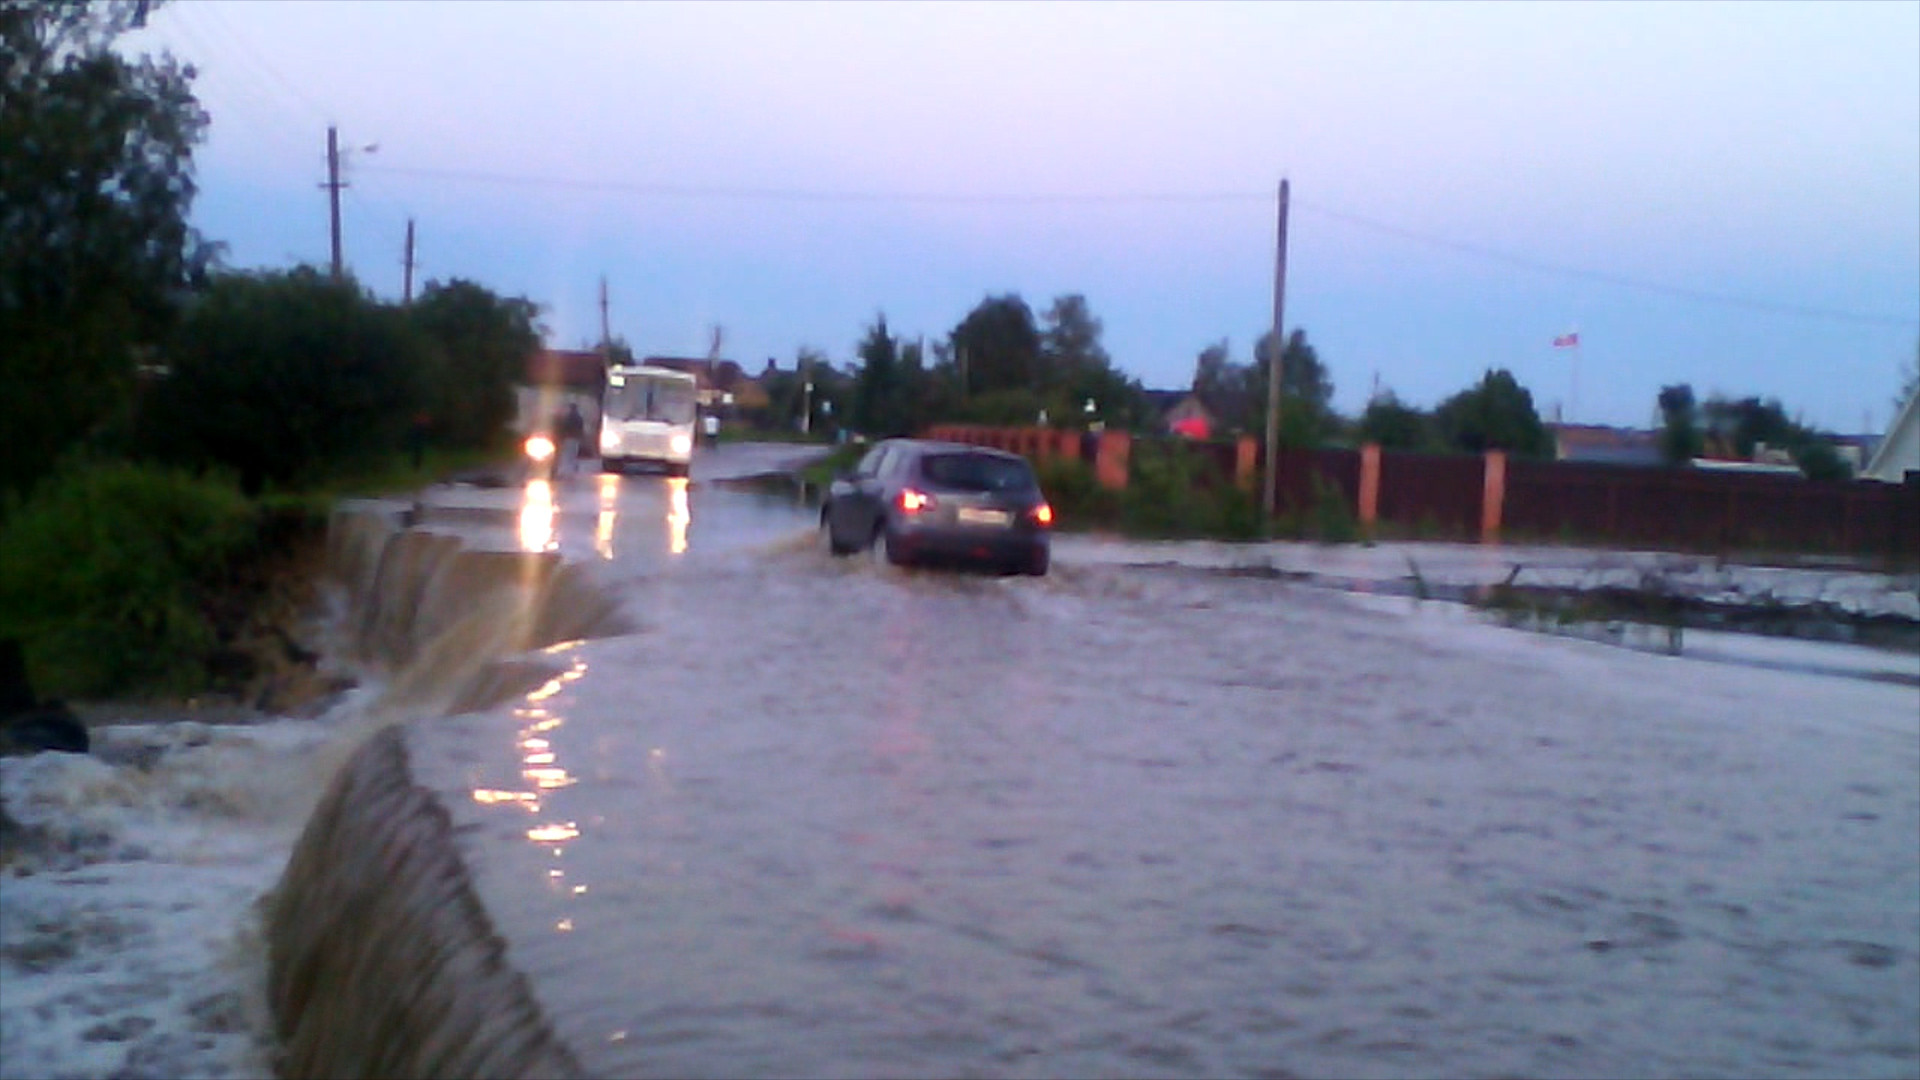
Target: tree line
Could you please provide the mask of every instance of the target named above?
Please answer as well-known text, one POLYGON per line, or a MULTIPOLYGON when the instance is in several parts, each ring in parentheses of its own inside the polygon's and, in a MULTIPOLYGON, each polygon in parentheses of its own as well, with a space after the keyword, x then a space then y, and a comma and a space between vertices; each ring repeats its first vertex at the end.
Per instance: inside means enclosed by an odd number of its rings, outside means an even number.
MULTIPOLYGON (((437 447, 480 450, 503 445, 524 360, 542 341, 537 304, 464 280, 429 283, 418 302, 403 308, 311 268, 246 272, 221 265, 222 246, 191 229, 192 153, 210 122, 190 90, 195 71, 168 58, 124 58, 111 45, 160 4, 135 0, 0 0, 7 109, 0 111, 0 373, 11 392, 0 396, 0 422, 10 434, 9 453, 0 459, 0 496, 17 499, 64 454, 84 450, 235 474, 249 492, 316 483, 424 436, 437 447)), ((762 374, 771 420, 790 425, 807 409, 817 424, 879 435, 913 432, 940 421, 1157 429, 1161 405, 1106 352, 1102 325, 1083 295, 1059 295, 1039 314, 1017 292, 986 296, 938 339, 899 335, 881 312, 864 330, 844 368, 805 348, 790 371, 770 364, 762 374)), ((1284 340, 1281 440, 1290 446, 1369 441, 1395 449, 1551 455, 1553 448, 1529 391, 1500 367, 1426 411, 1383 393, 1354 418, 1333 411, 1330 371, 1301 329, 1284 340)), ((1695 402, 1685 386, 1663 388, 1659 404, 1671 461, 1682 462, 1711 446, 1746 455, 1756 441, 1788 448, 1825 475, 1832 455, 1819 434, 1788 419, 1777 403, 1750 399, 1695 402)), ((1189 387, 1225 433, 1264 433, 1273 335, 1266 332, 1243 362, 1223 339, 1198 351, 1189 387)))
POLYGON ((0 0, 6 107, 0 111, 0 380, 0 427, 9 432, 9 452, 0 458, 0 512, 23 497, 64 458, 91 455, 229 473, 249 492, 317 484, 399 453, 409 438, 452 449, 483 449, 501 444, 527 356, 541 345, 536 305, 461 279, 430 282, 417 302, 403 308, 307 266, 287 271, 245 271, 222 265, 223 249, 187 224, 196 192, 191 155, 210 123, 190 89, 196 71, 167 57, 125 57, 112 46, 162 4, 73 0, 0 0))

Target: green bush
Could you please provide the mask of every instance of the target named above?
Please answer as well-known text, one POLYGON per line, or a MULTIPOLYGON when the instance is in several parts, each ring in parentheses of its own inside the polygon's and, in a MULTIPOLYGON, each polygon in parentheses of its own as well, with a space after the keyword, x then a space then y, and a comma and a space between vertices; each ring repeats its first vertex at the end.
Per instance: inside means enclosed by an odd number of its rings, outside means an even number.
POLYGON ((1350 543, 1359 540, 1358 520, 1339 485, 1316 473, 1312 478, 1314 498, 1312 518, 1316 539, 1328 543, 1350 543))
POLYGON ((220 276, 195 299, 165 355, 171 373, 153 383, 142 405, 138 432, 143 453, 171 465, 232 469, 248 493, 309 487, 364 468, 403 449, 412 419, 427 402, 427 340, 400 310, 376 302, 350 281, 337 281, 303 266, 292 271, 220 276))
POLYGON ((207 682, 206 662, 217 635, 200 598, 228 575, 235 561, 256 539, 257 512, 230 481, 196 479, 182 472, 124 463, 92 463, 69 466, 51 478, 0 527, 0 634, 21 640, 34 688, 43 696, 93 698, 137 692, 191 694, 207 682))
POLYGON ((1056 457, 1044 460, 1036 468, 1037 477, 1043 491, 1054 510, 1057 524, 1064 528, 1098 528, 1115 526, 1121 518, 1122 499, 1119 494, 1101 487, 1091 466, 1080 460, 1056 457))

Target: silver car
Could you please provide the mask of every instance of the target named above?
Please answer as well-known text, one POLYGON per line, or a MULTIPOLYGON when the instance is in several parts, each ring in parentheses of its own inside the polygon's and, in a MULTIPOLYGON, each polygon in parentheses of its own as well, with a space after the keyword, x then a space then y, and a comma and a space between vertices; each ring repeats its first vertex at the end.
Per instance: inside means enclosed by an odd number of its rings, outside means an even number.
POLYGON ((833 480, 822 507, 820 525, 828 550, 839 556, 866 549, 891 564, 969 564, 1008 572, 1042 575, 1048 573, 1053 513, 1024 457, 1002 451, 963 444, 892 438, 876 444, 853 469, 833 480))

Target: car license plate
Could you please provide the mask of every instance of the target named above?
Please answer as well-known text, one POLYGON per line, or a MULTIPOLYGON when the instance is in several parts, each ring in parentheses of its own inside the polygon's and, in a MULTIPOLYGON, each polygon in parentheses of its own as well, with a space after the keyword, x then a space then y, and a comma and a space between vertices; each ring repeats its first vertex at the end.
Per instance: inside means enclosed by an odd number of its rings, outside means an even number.
POLYGON ((1011 515, 1008 511, 965 507, 960 507, 957 511, 957 519, 960 524, 993 527, 1005 527, 1011 523, 1011 515))

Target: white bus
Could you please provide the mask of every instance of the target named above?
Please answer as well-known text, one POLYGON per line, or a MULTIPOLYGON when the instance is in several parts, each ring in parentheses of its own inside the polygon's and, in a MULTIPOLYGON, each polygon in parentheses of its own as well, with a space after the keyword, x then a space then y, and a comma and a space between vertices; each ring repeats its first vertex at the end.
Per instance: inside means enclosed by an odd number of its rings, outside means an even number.
POLYGON ((615 365, 608 372, 599 443, 600 453, 605 470, 620 471, 630 465, 642 463, 666 469, 672 475, 685 476, 689 469, 695 438, 697 403, 697 379, 691 374, 662 367, 615 365))

